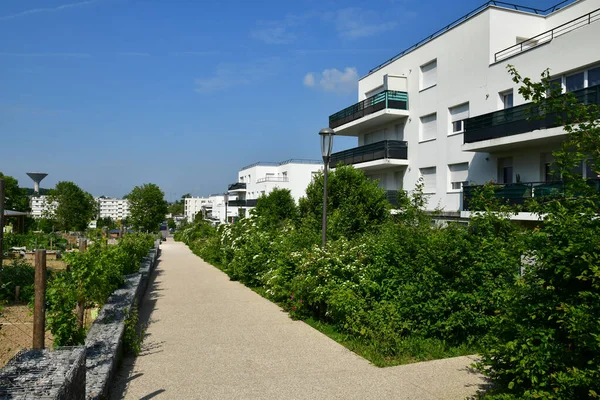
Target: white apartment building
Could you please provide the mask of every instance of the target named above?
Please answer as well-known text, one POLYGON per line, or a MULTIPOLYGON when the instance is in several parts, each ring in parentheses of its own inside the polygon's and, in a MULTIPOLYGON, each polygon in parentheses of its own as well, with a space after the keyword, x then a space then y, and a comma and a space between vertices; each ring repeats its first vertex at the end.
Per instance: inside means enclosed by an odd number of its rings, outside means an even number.
POLYGON ((203 212, 206 214, 212 207, 212 201, 207 197, 190 197, 184 199, 184 215, 187 222, 192 222, 197 214, 203 212))
POLYGON ((100 197, 95 199, 98 203, 99 218, 110 218, 115 221, 121 220, 126 218, 130 215, 129 208, 129 201, 126 199, 100 197))
MULTIPOLYGON (((522 76, 537 80, 546 67, 564 91, 573 92, 584 102, 600 104, 600 0, 579 0, 540 10, 492 2, 475 10, 431 36, 370 71, 358 84, 358 103, 329 116, 329 125, 339 135, 356 136, 358 147, 332 154, 331 167, 341 161, 359 168, 390 192, 390 199, 398 189, 413 190, 418 179, 423 178, 425 191, 429 196, 429 209, 438 208, 468 218, 467 189, 491 181, 504 184, 499 192, 518 203, 540 192, 553 178, 549 168, 553 152, 565 137, 565 131, 550 119, 528 121, 525 109, 529 109, 507 71, 507 64, 513 64, 522 76)), ((582 165, 583 174, 591 173, 582 165)))
POLYGON ((322 161, 291 159, 279 163, 265 162, 258 162, 242 168, 238 173, 238 181, 230 185, 228 189, 230 198, 228 202, 228 216, 231 207, 233 215, 246 215, 255 205, 260 196, 269 194, 276 188, 289 189, 293 198, 296 202, 305 195, 306 188, 313 178, 323 167, 322 161))
POLYGON ((43 195, 35 195, 30 197, 30 201, 31 215, 34 218, 44 218, 52 215, 58 204, 56 201, 51 203, 49 203, 47 196, 43 195))

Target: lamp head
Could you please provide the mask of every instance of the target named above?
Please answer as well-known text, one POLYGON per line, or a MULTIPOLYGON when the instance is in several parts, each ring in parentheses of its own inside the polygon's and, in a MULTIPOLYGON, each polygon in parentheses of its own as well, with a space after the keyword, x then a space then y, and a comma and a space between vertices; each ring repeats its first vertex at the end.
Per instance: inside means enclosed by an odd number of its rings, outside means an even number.
POLYGON ((321 140, 321 145, 322 155, 324 159, 329 158, 331 154, 333 146, 333 138, 335 134, 334 130, 330 128, 323 128, 319 133, 321 140))

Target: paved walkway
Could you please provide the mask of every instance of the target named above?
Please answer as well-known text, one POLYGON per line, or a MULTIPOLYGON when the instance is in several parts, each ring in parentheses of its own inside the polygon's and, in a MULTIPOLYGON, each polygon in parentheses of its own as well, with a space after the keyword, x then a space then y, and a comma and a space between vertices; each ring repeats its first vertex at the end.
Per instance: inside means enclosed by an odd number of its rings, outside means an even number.
POLYGON ((147 318, 149 322, 141 355, 135 360, 125 360, 120 379, 113 390, 115 399, 412 399, 462 399, 476 393, 483 383, 480 376, 471 372, 469 368, 473 358, 462 357, 396 367, 378 368, 302 322, 292 320, 277 306, 237 282, 232 282, 225 274, 196 257, 185 245, 170 240, 161 245, 162 253, 155 275, 141 309, 142 319, 147 318))

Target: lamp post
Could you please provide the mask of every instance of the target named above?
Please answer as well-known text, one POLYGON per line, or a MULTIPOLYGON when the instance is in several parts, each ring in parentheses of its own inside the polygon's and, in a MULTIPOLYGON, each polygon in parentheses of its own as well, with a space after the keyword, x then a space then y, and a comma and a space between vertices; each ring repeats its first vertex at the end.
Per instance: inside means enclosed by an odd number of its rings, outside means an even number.
POLYGON ((333 138, 335 134, 334 130, 330 128, 323 128, 319 133, 321 140, 321 148, 324 165, 324 177, 323 200, 322 229, 322 246, 324 249, 326 242, 327 216, 327 188, 328 168, 329 160, 331 155, 333 144, 333 138))
POLYGON ((225 210, 225 223, 228 223, 228 219, 227 210, 229 195, 230 194, 226 193, 224 194, 225 210))

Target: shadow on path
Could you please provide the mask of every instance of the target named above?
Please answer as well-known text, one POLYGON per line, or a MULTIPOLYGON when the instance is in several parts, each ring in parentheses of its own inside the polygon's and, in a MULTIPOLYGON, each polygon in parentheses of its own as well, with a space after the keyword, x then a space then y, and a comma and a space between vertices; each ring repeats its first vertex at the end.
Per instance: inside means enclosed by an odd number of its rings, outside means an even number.
MULTIPOLYGON (((132 355, 128 355, 124 356, 117 372, 115 376, 115 380, 110 392, 110 399, 118 400, 124 398, 129 382, 143 375, 143 373, 134 374, 134 366, 136 358, 156 353, 161 351, 162 342, 145 342, 149 334, 144 333, 140 353, 137 357, 132 355)), ((160 266, 162 261, 158 259, 154 270, 149 279, 148 286, 143 298, 141 306, 139 310, 139 323, 138 328, 140 332, 145 332, 148 325, 158 321, 151 318, 156 306, 158 299, 163 296, 161 294, 160 282, 157 282, 157 278, 164 273, 160 266)), ((154 392, 143 397, 143 399, 150 399, 163 392, 164 388, 154 392)))

